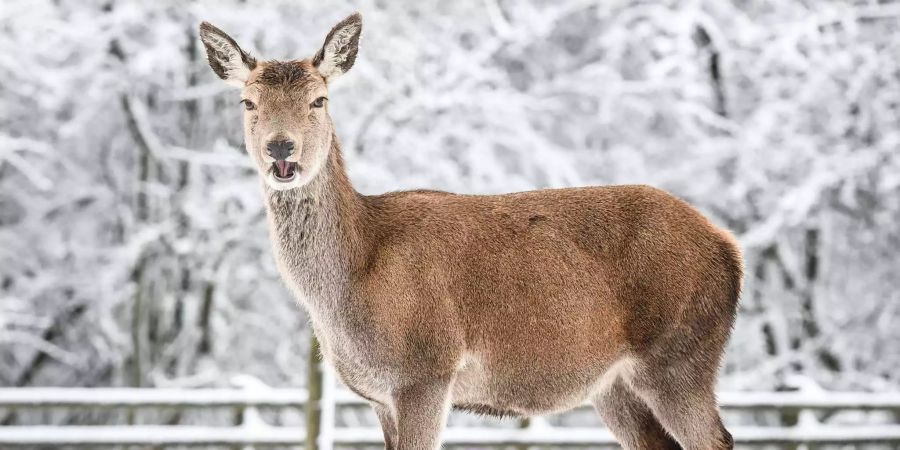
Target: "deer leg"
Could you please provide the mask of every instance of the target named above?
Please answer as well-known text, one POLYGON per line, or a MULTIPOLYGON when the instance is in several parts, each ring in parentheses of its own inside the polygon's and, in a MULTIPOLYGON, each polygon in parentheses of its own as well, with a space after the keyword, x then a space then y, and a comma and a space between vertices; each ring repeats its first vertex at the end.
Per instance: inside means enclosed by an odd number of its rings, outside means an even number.
POLYGON ((658 421, 675 439, 685 450, 729 450, 733 448, 733 439, 721 422, 714 390, 716 373, 718 369, 718 359, 696 359, 685 355, 680 359, 670 354, 665 357, 652 359, 646 362, 641 369, 629 376, 630 386, 651 410, 658 421))
POLYGON ((385 444, 385 450, 398 450, 397 437, 398 433, 396 417, 390 406, 375 402, 372 402, 371 404, 377 416, 383 431, 385 444))
POLYGON ((424 381, 405 387, 396 394, 395 401, 398 435, 398 450, 434 450, 440 448, 440 436, 446 422, 446 418, 450 408, 449 400, 453 377, 449 376, 441 379, 424 381))
POLYGON ((647 405, 631 391, 623 380, 619 378, 605 391, 597 394, 592 400, 593 404, 608 428, 626 450, 675 450, 681 448, 677 442, 669 436, 647 405))
POLYGON ((660 422, 676 439, 686 450, 701 450, 716 449, 729 450, 733 448, 733 440, 729 432, 724 428, 719 415, 713 392, 688 392, 679 387, 669 385, 656 387, 642 391, 642 396, 649 405, 660 422))

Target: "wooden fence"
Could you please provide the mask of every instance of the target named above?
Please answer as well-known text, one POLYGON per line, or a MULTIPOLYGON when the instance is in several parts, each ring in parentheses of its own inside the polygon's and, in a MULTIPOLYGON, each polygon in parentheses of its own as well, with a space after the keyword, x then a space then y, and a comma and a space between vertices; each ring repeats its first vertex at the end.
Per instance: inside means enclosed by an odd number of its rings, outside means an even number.
MULTIPOLYGON (((128 411, 157 408, 184 410, 195 408, 224 408, 233 410, 239 424, 232 426, 154 425, 52 426, 0 426, 0 448, 35 446, 97 447, 119 445, 138 445, 151 447, 220 445, 225 446, 308 446, 304 429, 300 427, 271 426, 258 421, 251 423, 240 419, 250 411, 300 409, 307 407, 308 391, 295 389, 249 390, 229 389, 141 389, 119 388, 86 389, 66 388, 0 388, 0 411, 8 412, 40 408, 58 408, 72 410, 124 409, 128 411)), ((720 403, 725 410, 754 411, 772 410, 795 416, 804 411, 813 411, 820 416, 841 411, 887 411, 880 416, 894 419, 874 425, 844 425, 803 421, 796 426, 766 427, 728 426, 738 444, 773 444, 793 447, 800 444, 900 444, 900 393, 847 393, 831 392, 803 393, 735 392, 720 394, 720 403)), ((528 425, 519 428, 451 427, 444 432, 443 440, 447 446, 513 445, 522 448, 529 446, 589 446, 616 445, 613 438, 605 428, 554 427, 541 420, 531 420, 528 425)), ((333 383, 325 383, 320 396, 325 399, 318 410, 318 432, 309 441, 323 449, 349 446, 382 446, 382 433, 377 427, 335 427, 334 409, 365 406, 365 401, 351 393, 333 389, 333 383)))

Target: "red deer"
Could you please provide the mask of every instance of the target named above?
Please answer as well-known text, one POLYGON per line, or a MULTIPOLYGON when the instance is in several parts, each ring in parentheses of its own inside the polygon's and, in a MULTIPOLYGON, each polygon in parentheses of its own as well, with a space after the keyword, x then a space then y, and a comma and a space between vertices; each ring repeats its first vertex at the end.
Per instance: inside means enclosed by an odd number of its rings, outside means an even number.
POLYGON ((357 193, 349 180, 328 107, 328 86, 355 64, 362 24, 359 13, 342 20, 328 33, 323 45, 310 59, 259 62, 222 31, 205 22, 199 28, 211 68, 220 78, 241 89, 246 147, 260 174, 275 256, 284 281, 309 314, 324 355, 345 384, 371 403, 382 425, 387 449, 437 449, 449 409, 456 408, 487 414, 526 416, 564 411, 589 400, 618 440, 628 449, 675 448, 698 449, 732 448, 732 439, 721 423, 714 391, 720 361, 734 322, 742 280, 742 258, 734 239, 685 202, 661 190, 645 186, 614 186, 540 190, 502 195, 465 195, 423 190, 368 196, 357 193))

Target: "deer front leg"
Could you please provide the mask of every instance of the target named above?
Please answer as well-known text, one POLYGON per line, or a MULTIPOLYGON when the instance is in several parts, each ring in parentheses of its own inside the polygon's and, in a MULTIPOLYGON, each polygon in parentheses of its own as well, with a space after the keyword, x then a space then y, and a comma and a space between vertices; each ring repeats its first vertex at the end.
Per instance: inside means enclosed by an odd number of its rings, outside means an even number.
POLYGON ((434 450, 440 448, 440 436, 446 423, 446 419, 450 406, 450 391, 454 377, 448 376, 440 379, 424 381, 406 387, 399 391, 395 397, 396 415, 398 430, 398 450, 434 450))
POLYGON ((396 415, 390 406, 381 403, 373 402, 371 404, 377 416, 383 431, 385 443, 385 450, 398 450, 397 444, 398 434, 396 415))

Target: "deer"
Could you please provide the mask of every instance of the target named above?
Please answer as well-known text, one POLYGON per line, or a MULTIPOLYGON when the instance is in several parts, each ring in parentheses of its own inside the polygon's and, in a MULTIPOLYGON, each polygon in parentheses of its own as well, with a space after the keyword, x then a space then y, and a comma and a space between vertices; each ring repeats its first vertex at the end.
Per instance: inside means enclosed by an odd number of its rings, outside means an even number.
POLYGON ((449 411, 457 409, 488 415, 528 417, 562 412, 586 403, 592 404, 614 437, 625 449, 733 449, 733 440, 720 418, 715 392, 720 363, 735 320, 743 278, 741 249, 734 238, 682 199, 644 184, 548 189, 497 195, 464 195, 421 189, 364 196, 353 188, 329 112, 328 87, 355 64, 363 25, 358 12, 335 24, 314 56, 293 60, 257 60, 220 29, 204 21, 198 28, 213 73, 241 91, 245 146, 260 177, 274 257, 285 286, 307 312, 323 357, 343 383, 370 403, 380 423, 387 450, 430 450, 438 448, 449 411))

